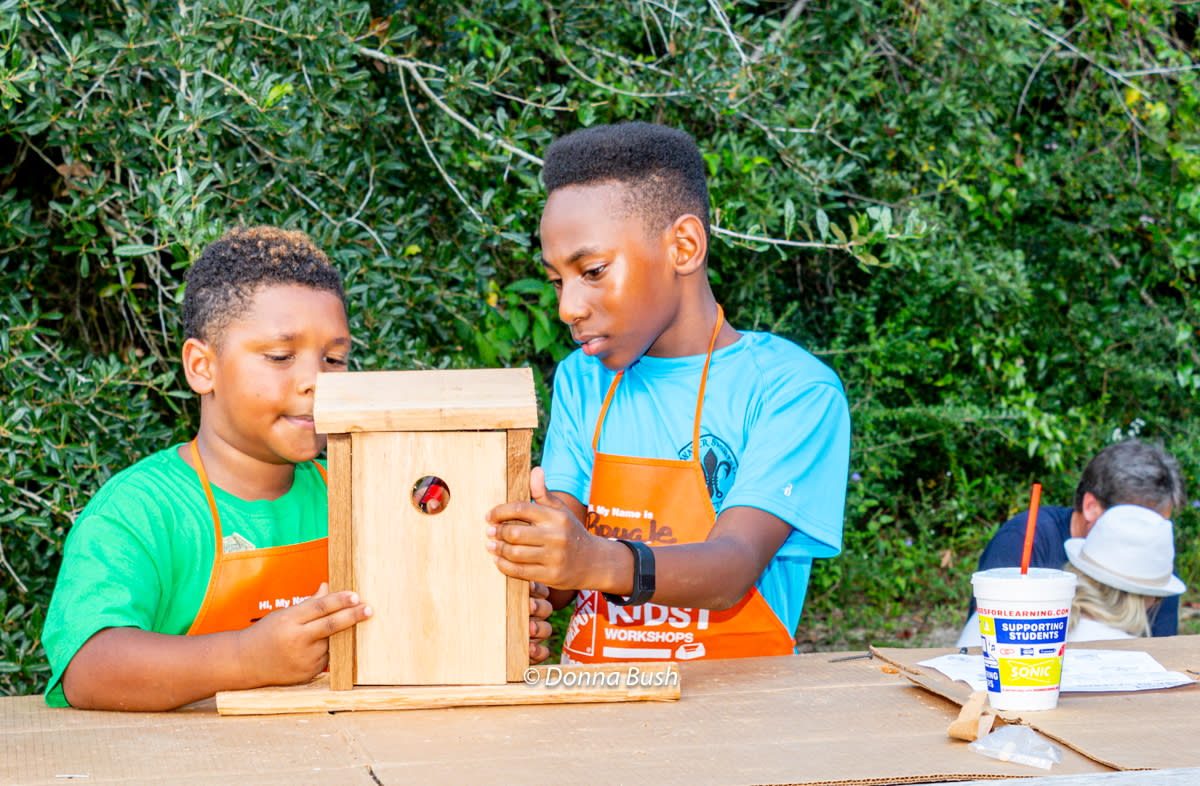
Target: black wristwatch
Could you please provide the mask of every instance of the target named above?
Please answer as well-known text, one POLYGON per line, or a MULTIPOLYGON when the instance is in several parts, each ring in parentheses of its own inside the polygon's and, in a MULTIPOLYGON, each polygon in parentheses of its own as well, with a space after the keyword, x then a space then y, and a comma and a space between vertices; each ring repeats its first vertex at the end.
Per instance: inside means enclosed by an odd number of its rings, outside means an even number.
POLYGON ((618 595, 607 593, 602 593, 604 598, 611 603, 623 606, 631 606, 644 604, 651 599, 655 591, 655 561, 653 551, 650 546, 642 542, 622 539, 616 539, 630 549, 633 555, 634 572, 632 593, 628 598, 618 595))

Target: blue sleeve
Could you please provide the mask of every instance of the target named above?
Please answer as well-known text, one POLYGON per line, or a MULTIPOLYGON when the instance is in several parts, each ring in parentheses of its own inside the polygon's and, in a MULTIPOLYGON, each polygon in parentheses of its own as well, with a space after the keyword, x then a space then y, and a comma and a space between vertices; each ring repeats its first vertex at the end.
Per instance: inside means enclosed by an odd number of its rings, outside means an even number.
POLYGON ((592 462, 591 433, 588 426, 581 395, 567 367, 569 361, 564 361, 556 368, 550 418, 545 439, 541 464, 545 472, 547 489, 567 493, 586 506, 588 500, 592 462))
MULTIPOLYGON (((1064 543, 1070 536, 1070 524, 1073 508, 1046 506, 1038 517, 1030 562, 1031 566, 1059 569, 1066 563, 1064 543)), ((1028 517, 1028 510, 1013 517, 1000 526, 989 541, 979 559, 978 570, 1020 566, 1024 547, 1024 540, 1028 517)), ((973 594, 969 606, 969 613, 975 612, 975 600, 973 594)))
MULTIPOLYGON (((1045 507, 1038 518, 1030 562, 1030 566, 1060 569, 1066 561, 1064 543, 1070 536, 1070 521, 1072 508, 1045 507)), ((1028 514, 1026 510, 1003 524, 989 542, 979 560, 979 571, 1000 567, 1015 567, 1021 564, 1028 514)))
POLYGON ((979 559, 978 570, 986 570, 1001 567, 1012 567, 1020 564, 1023 547, 1027 513, 1022 513, 1001 525, 986 546, 979 559))
POLYGON ((761 407, 741 457, 735 484, 721 507, 750 506, 772 513, 795 528, 778 554, 782 556, 832 557, 841 550, 850 438, 850 422, 847 401, 839 386, 826 382, 813 383, 799 390, 790 387, 788 378, 781 376, 763 395, 761 407))
POLYGON ((1179 605, 1179 595, 1162 598, 1156 609, 1152 610, 1152 616, 1151 635, 1156 637, 1177 635, 1178 631, 1179 605))

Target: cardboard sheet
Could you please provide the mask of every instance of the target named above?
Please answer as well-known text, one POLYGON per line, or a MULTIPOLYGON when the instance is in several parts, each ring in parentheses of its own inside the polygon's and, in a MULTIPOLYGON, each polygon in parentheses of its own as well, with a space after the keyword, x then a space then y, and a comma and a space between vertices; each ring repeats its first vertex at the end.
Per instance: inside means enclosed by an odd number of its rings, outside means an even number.
MULTIPOLYGON (((1010 722, 1023 723, 1099 762, 1122 770, 1200 767, 1200 747, 1184 743, 1186 731, 1192 728, 1200 702, 1200 683, 1164 690, 1123 693, 1060 693, 1058 706, 1052 710, 1033 712, 998 712, 999 716, 1010 722)), ((1094 642, 1067 645, 1073 648, 1138 650, 1148 652, 1166 668, 1194 676, 1200 675, 1200 636, 1179 636, 1167 638, 1094 642)), ((914 649, 883 648, 874 650, 877 656, 892 663, 914 682, 942 697, 960 704, 969 696, 970 690, 964 683, 951 681, 936 671, 916 665, 919 661, 948 651, 944 649, 914 649)))
POLYGON ((253 786, 285 782, 292 786, 374 785, 367 763, 354 752, 329 714, 294 716, 282 722, 265 723, 259 718, 220 718, 212 703, 171 713, 130 713, 98 712, 47 708, 39 696, 0 699, 0 784, 214 784, 236 783, 240 786, 253 786))
MULTIPOLYGON (((39 697, 0 698, 0 783, 64 784, 63 774, 87 774, 86 783, 287 784, 451 782, 530 783, 759 784, 894 783, 1033 776, 1044 772, 979 756, 945 733, 958 710, 955 704, 882 670, 880 660, 834 660, 839 655, 821 654, 681 664, 684 693, 678 702, 493 707, 249 717, 218 717, 211 703, 179 712, 151 714, 101 713, 46 708, 39 697)), ((1111 770, 1068 749, 1052 774, 1099 773, 1111 770)))

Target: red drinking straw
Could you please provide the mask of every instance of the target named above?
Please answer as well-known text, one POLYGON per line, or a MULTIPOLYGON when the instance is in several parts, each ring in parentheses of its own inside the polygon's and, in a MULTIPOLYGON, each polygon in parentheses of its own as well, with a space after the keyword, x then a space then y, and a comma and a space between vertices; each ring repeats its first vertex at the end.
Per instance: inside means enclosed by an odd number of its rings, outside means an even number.
POLYGON ((1030 506, 1028 514, 1022 555, 1021 570, 1021 575, 1027 575, 1031 558, 1034 535, 1042 487, 1039 483, 1033 483, 1030 506))

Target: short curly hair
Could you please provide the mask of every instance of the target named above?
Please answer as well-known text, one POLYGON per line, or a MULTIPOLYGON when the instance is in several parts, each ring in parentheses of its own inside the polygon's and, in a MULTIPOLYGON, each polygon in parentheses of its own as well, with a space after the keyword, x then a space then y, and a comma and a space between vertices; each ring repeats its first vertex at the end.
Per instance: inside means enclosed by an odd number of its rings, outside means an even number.
POLYGON ((554 141, 546 151, 542 178, 549 194, 560 188, 573 185, 590 185, 615 180, 628 188, 627 215, 639 214, 648 231, 660 231, 684 213, 695 215, 702 221, 707 238, 710 231, 709 197, 704 160, 693 138, 684 131, 661 125, 642 122, 628 122, 580 129, 554 141))
POLYGON ((341 277, 328 258, 304 232, 269 226, 240 226, 229 231, 206 247, 187 274, 183 303, 183 325, 186 338, 194 338, 218 344, 226 328, 246 312, 257 289, 265 285, 299 285, 336 294, 345 306, 345 295, 341 277))

